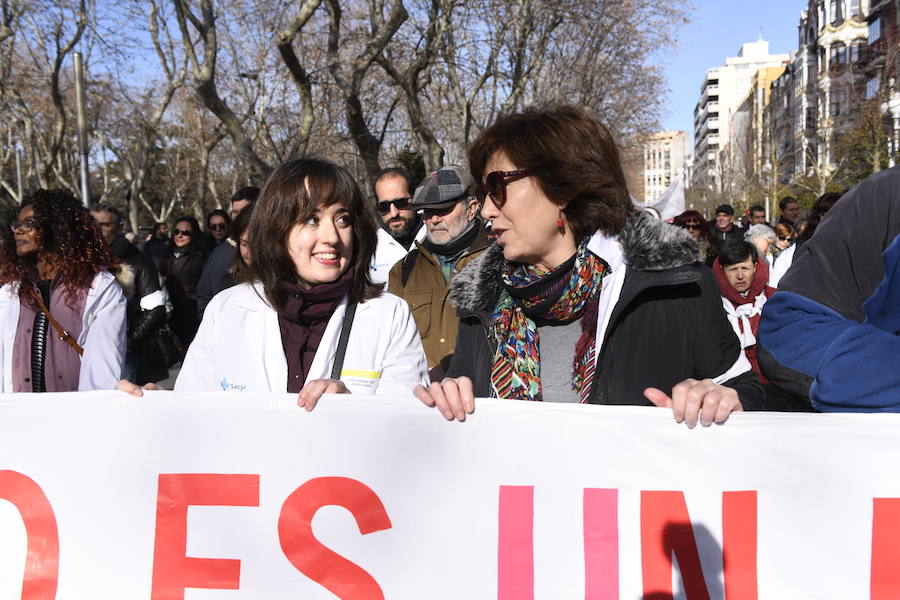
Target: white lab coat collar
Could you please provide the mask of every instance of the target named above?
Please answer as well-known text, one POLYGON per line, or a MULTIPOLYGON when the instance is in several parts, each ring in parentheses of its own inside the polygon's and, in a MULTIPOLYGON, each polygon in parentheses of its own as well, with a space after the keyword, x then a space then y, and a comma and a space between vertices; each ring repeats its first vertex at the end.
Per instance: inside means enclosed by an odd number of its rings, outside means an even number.
POLYGON ((602 286, 598 309, 597 329, 595 341, 595 357, 599 360, 600 353, 614 308, 619 300, 627 269, 623 249, 617 237, 606 235, 598 231, 591 238, 588 243, 588 250, 606 262, 612 270, 604 279, 602 286))

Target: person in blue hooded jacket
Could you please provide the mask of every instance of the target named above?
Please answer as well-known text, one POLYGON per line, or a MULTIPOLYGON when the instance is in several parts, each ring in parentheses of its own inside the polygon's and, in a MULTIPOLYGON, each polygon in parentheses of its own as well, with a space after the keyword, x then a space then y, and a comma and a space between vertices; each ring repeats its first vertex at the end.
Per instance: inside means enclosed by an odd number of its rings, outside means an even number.
POLYGON ((779 284, 779 291, 766 303, 759 329, 759 342, 785 372, 794 372, 794 382, 809 383, 808 394, 813 407, 821 411, 900 412, 900 167, 893 167, 870 177, 842 197, 822 222, 812 239, 799 250, 790 269, 779 284))

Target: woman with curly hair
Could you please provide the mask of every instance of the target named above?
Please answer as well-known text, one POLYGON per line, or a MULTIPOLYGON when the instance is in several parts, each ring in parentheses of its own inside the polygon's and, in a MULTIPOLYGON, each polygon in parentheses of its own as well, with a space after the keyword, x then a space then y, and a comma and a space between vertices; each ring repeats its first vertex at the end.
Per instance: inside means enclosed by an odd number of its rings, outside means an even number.
POLYGON ((93 218, 71 193, 59 190, 38 190, 21 208, 15 221, 11 223, 13 243, 2 246, 3 261, 0 270, 0 352, 2 356, 1 392, 58 392, 113 388, 119 379, 124 355, 126 323, 126 300, 109 269, 116 264, 93 218))

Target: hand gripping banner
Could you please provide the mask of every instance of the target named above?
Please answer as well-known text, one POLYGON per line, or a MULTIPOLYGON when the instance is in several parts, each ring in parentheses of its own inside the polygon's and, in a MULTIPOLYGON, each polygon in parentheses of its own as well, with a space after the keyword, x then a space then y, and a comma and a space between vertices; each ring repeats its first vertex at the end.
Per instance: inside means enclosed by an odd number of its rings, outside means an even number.
POLYGON ((888 415, 734 414, 725 425, 691 430, 675 423, 666 409, 582 406, 480 399, 466 423, 447 422, 412 398, 325 397, 311 414, 297 408, 291 395, 152 392, 139 400, 116 392, 0 396, 0 598, 35 600, 127 599, 426 599, 497 598, 501 600, 663 598, 750 600, 758 598, 900 598, 900 416, 888 415))

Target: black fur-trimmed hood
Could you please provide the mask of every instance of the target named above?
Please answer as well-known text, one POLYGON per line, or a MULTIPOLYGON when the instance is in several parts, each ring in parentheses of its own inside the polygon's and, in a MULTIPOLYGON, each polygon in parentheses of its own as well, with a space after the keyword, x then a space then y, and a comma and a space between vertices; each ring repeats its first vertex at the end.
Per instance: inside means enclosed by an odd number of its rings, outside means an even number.
MULTIPOLYGON (((657 219, 643 212, 634 211, 629 214, 625 226, 618 236, 628 268, 640 271, 664 271, 691 264, 700 260, 699 248, 693 237, 685 230, 657 219)), ((500 274, 505 264, 501 248, 494 243, 483 254, 468 265, 451 280, 449 297, 459 309, 472 312, 492 310, 501 292, 500 274)))

